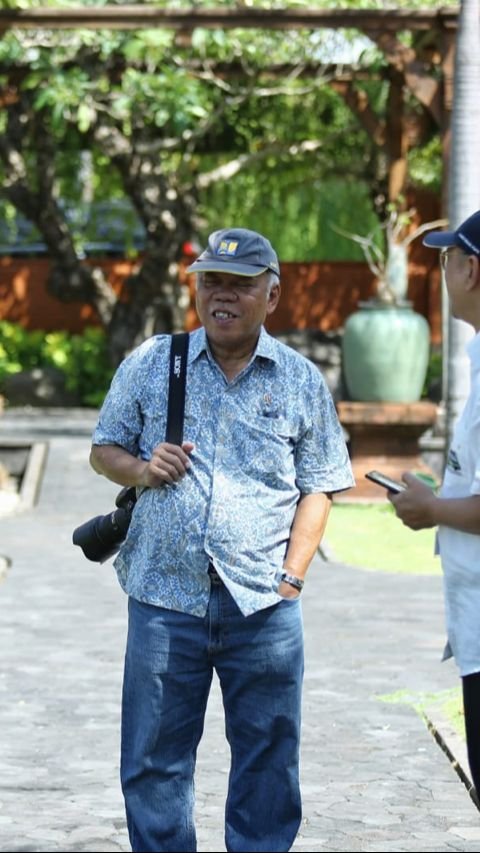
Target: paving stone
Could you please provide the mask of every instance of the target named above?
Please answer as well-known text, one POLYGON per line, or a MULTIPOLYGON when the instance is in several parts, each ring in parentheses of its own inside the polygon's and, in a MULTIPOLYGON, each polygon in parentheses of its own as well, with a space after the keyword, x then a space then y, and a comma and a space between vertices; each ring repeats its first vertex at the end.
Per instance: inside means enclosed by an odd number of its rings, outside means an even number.
MULTIPOLYGON (((90 564, 71 543, 72 529, 88 517, 106 512, 113 506, 118 487, 90 472, 87 459, 95 412, 6 412, 0 418, 0 435, 47 439, 49 448, 38 504, 28 511, 2 518, 1 551, 9 565, 0 585, 0 733, 0 851, 129 851, 119 779, 119 733, 121 685, 126 627, 126 601, 110 564, 90 564)), ((480 815, 452 762, 428 729, 426 720, 413 706, 424 698, 446 693, 460 684, 453 662, 439 663, 444 641, 441 577, 384 574, 328 562, 318 556, 313 563, 303 597, 306 644, 306 669, 303 716, 302 773, 304 820, 292 850, 296 853, 330 851, 478 851, 480 847, 480 815)), ((198 753, 196 785, 198 849, 203 853, 224 850, 223 819, 229 764, 219 686, 215 678, 208 707, 205 731, 198 753)), ((465 756, 455 756, 468 780, 465 756)))

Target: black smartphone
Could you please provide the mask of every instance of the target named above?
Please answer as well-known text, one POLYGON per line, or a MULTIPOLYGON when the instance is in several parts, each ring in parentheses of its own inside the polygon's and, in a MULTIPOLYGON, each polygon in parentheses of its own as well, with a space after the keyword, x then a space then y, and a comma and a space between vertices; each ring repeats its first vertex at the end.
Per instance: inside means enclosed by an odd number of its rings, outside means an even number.
POLYGON ((406 488, 405 484, 390 478, 378 471, 373 470, 365 474, 365 477, 370 480, 392 492, 399 493, 406 488))

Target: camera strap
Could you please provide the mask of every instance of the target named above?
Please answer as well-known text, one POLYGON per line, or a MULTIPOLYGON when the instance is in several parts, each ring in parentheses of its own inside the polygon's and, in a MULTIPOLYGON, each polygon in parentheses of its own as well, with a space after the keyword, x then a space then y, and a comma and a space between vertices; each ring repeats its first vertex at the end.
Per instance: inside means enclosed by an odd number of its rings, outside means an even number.
POLYGON ((166 441, 173 444, 181 445, 183 440, 183 431, 187 364, 189 341, 189 333, 177 333, 172 335, 170 353, 169 386, 166 437, 166 441))
MULTIPOLYGON (((189 333, 176 333, 171 336, 167 419, 165 441, 172 444, 181 445, 183 440, 183 434, 186 380, 189 337, 189 333)), ((130 498, 134 502, 147 487, 124 487, 117 497, 130 498)))
MULTIPOLYGON (((117 509, 107 515, 94 518, 74 529, 72 540, 74 544, 80 546, 88 559, 103 563, 117 552, 125 538, 134 506, 140 493, 144 491, 133 486, 124 486, 118 494, 115 502, 117 509)), ((189 333, 176 333, 171 336, 166 442, 181 445, 183 440, 183 431, 187 364, 189 337, 189 333)))

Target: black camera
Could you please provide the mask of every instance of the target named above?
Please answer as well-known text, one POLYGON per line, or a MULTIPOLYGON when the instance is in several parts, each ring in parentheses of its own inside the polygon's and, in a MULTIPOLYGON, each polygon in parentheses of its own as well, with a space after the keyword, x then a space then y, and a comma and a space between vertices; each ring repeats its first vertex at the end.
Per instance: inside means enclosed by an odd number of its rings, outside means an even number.
POLYGON ((108 514, 96 516, 79 526, 74 530, 72 538, 73 544, 80 546, 86 558, 92 561, 103 563, 117 551, 124 540, 128 530, 133 509, 136 502, 136 487, 124 487, 118 494, 115 503, 117 508, 108 514))

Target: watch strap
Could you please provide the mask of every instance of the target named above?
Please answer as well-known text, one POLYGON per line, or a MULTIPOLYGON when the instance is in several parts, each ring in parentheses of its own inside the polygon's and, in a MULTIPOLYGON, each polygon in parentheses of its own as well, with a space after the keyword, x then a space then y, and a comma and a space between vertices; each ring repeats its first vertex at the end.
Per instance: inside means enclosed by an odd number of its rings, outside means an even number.
POLYGON ((299 590, 300 592, 304 586, 304 581, 296 576, 291 574, 287 572, 283 572, 281 576, 281 581, 286 583, 299 590))

